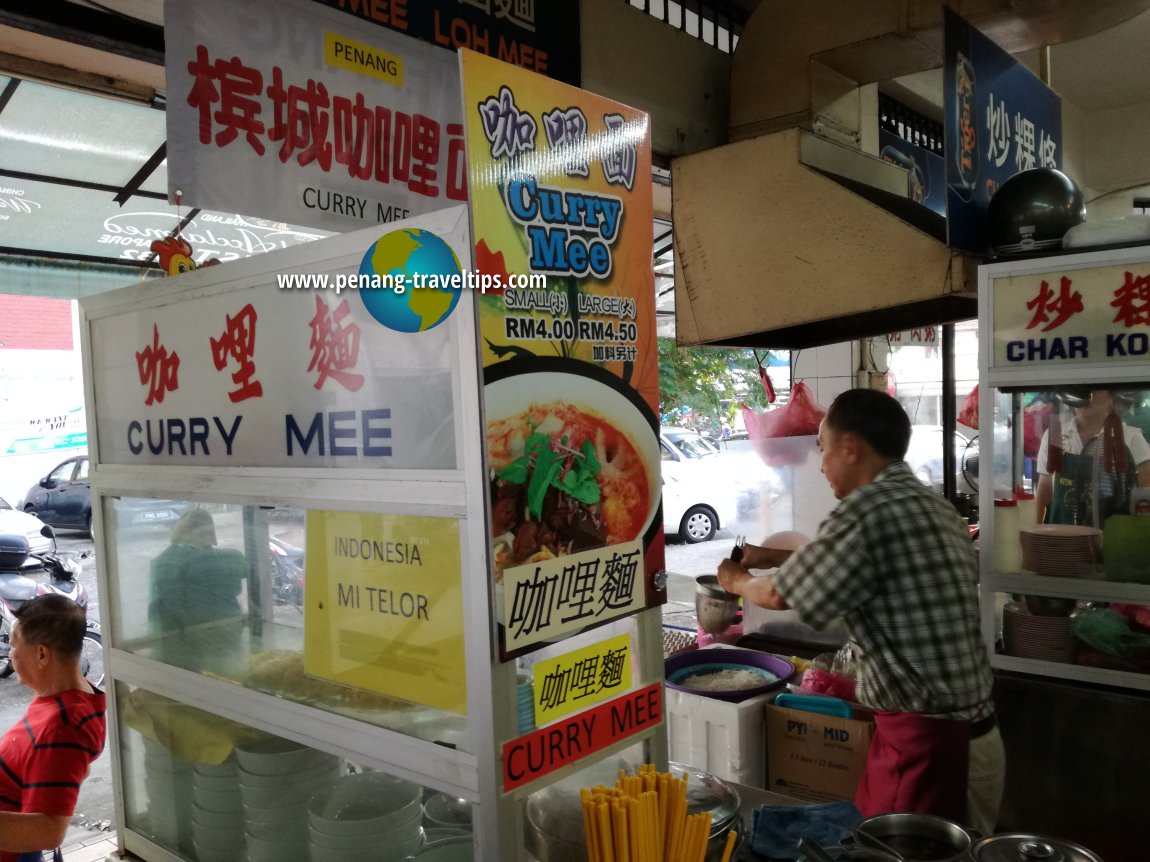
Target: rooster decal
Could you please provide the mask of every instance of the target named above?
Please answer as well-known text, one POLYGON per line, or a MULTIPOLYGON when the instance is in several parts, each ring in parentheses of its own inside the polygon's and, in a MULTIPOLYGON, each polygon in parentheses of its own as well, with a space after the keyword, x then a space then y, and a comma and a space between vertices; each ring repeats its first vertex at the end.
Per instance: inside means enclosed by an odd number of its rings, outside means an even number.
MULTIPOLYGON (((181 237, 168 236, 161 240, 157 240, 151 243, 150 247, 159 257, 160 263, 166 274, 172 276, 196 269, 197 265, 191 256, 193 250, 189 243, 181 237)), ((202 266, 214 265, 219 263, 219 259, 212 259, 205 262, 202 266)))

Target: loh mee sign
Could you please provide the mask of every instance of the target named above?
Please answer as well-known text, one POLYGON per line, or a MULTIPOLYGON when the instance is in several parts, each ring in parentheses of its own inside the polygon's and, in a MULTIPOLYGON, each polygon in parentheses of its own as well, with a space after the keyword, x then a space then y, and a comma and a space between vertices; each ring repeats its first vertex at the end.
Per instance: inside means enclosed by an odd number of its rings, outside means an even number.
POLYGON ((466 50, 461 53, 476 268, 508 282, 509 274, 544 276, 546 282, 521 289, 494 290, 477 297, 484 369, 487 461, 491 483, 491 569, 502 612, 500 631, 503 660, 582 629, 659 603, 665 597, 653 587, 654 574, 663 568, 663 539, 658 515, 661 489, 656 413, 658 390, 650 243, 651 202, 649 120, 644 113, 466 50))

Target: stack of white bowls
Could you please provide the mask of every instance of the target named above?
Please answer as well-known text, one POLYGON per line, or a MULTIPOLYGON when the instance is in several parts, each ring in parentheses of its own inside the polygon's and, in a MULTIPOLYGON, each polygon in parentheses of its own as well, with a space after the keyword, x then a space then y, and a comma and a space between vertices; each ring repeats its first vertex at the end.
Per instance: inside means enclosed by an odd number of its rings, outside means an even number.
POLYGON ((338 757, 287 740, 273 738, 237 748, 239 790, 242 801, 248 862, 308 862, 307 800, 339 778, 341 767, 338 757))
POLYGON ((192 773, 192 832, 196 858, 201 862, 243 862, 246 857, 244 838, 244 813, 240 791, 238 766, 235 759, 230 758, 219 765, 196 764, 192 773))
POLYGON ((424 839, 421 817, 421 788, 414 783, 379 772, 365 772, 342 778, 313 797, 308 807, 311 862, 379 862, 383 860, 400 860, 419 849, 424 839))
POLYGON ((473 862, 474 858, 473 840, 469 837, 461 838, 453 838, 426 845, 414 854, 411 858, 420 862, 473 862))
POLYGON ((186 852, 192 851, 192 834, 189 802, 191 794, 192 764, 175 757, 162 745, 145 737, 144 778, 144 787, 147 798, 147 807, 150 838, 160 845, 186 852))

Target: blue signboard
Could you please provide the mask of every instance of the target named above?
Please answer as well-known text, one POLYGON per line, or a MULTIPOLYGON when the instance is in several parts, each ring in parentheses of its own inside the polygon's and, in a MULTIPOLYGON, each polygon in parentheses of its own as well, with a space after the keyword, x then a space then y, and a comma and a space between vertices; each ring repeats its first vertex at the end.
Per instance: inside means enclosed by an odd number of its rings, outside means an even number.
POLYGON ((947 227, 949 247, 981 254, 989 250, 985 230, 986 206, 998 187, 1016 172, 1038 167, 1059 167, 1062 163, 1061 99, 1030 71, 947 7, 945 15, 944 101, 947 227))
POLYGON ((886 161, 908 169, 908 197, 941 215, 946 216, 945 170, 943 158, 930 150, 911 143, 888 131, 879 129, 880 158, 886 161))

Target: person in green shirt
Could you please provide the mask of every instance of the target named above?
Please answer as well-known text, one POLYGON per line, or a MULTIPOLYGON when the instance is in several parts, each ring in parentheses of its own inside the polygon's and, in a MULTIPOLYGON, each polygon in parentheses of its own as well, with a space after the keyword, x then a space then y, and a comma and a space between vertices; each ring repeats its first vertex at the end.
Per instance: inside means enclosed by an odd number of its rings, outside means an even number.
POLYGON ((185 513, 172 528, 169 546, 151 563, 149 616, 152 632, 159 637, 155 653, 159 660, 193 669, 226 673, 229 666, 238 660, 244 617, 239 599, 248 573, 247 559, 239 550, 218 548, 214 521, 207 509, 195 508, 185 513))

